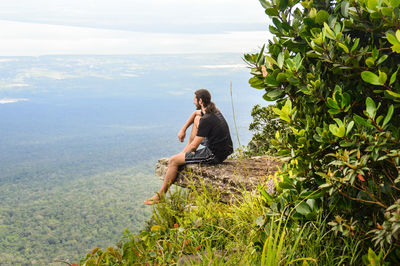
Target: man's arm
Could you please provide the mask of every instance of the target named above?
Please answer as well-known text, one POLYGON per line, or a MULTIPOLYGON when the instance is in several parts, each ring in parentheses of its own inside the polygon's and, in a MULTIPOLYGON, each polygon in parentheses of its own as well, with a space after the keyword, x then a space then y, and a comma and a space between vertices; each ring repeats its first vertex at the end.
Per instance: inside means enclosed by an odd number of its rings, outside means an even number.
POLYGON ((184 148, 183 152, 191 152, 196 150, 203 140, 205 138, 203 137, 196 136, 191 143, 190 143, 184 148))
POLYGON ((178 134, 178 139, 182 142, 183 142, 186 135, 186 131, 188 127, 193 124, 194 120, 197 115, 201 115, 201 111, 199 110, 195 110, 197 111, 193 112, 184 125, 181 129, 178 134))

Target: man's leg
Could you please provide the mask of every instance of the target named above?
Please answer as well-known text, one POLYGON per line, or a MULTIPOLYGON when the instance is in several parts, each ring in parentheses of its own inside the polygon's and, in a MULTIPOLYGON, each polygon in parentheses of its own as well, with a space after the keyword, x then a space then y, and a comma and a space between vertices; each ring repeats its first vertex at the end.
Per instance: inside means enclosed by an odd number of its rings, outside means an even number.
POLYGON ((149 199, 144 202, 146 205, 149 205, 157 203, 160 201, 159 195, 163 195, 167 192, 169 187, 175 179, 177 175, 179 166, 185 164, 185 153, 180 153, 175 155, 170 158, 167 171, 161 188, 158 194, 154 195, 153 197, 149 199))

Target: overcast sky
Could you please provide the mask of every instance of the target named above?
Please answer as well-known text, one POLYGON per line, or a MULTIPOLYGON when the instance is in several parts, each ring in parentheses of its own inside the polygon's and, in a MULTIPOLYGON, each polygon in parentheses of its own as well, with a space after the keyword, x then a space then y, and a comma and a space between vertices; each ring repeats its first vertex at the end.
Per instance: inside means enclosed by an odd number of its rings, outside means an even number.
POLYGON ((267 17, 258 0, 34 0, 0 0, 0 56, 11 56, 57 54, 137 54, 160 53, 212 53, 233 52, 242 53, 256 51, 270 36, 267 30, 267 17))

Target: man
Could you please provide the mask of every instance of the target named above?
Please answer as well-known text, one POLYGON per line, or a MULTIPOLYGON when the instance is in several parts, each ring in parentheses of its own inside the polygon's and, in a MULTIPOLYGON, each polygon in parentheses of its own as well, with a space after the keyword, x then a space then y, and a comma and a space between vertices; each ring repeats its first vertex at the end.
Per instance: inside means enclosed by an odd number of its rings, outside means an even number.
POLYGON ((169 187, 176 177, 178 172, 178 166, 191 163, 207 163, 214 164, 223 162, 233 151, 233 147, 228 125, 221 113, 211 101, 211 95, 206 89, 200 89, 195 92, 194 99, 194 103, 197 109, 189 118, 178 134, 178 138, 182 143, 186 135, 186 129, 193 124, 189 140, 183 151, 175 155, 170 158, 168 168, 161 188, 159 192, 148 200, 144 201, 145 205, 157 204, 160 200, 160 196, 166 193, 169 187), (206 145, 203 149, 196 150, 200 144, 206 145))

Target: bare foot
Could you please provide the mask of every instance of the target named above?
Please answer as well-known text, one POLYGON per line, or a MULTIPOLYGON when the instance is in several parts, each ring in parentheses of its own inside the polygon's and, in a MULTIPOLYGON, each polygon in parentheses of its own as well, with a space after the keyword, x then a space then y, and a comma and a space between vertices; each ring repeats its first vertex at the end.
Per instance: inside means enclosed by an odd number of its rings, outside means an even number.
POLYGON ((157 195, 155 195, 149 199, 145 200, 144 203, 146 205, 151 205, 156 204, 160 202, 159 196, 157 195))

